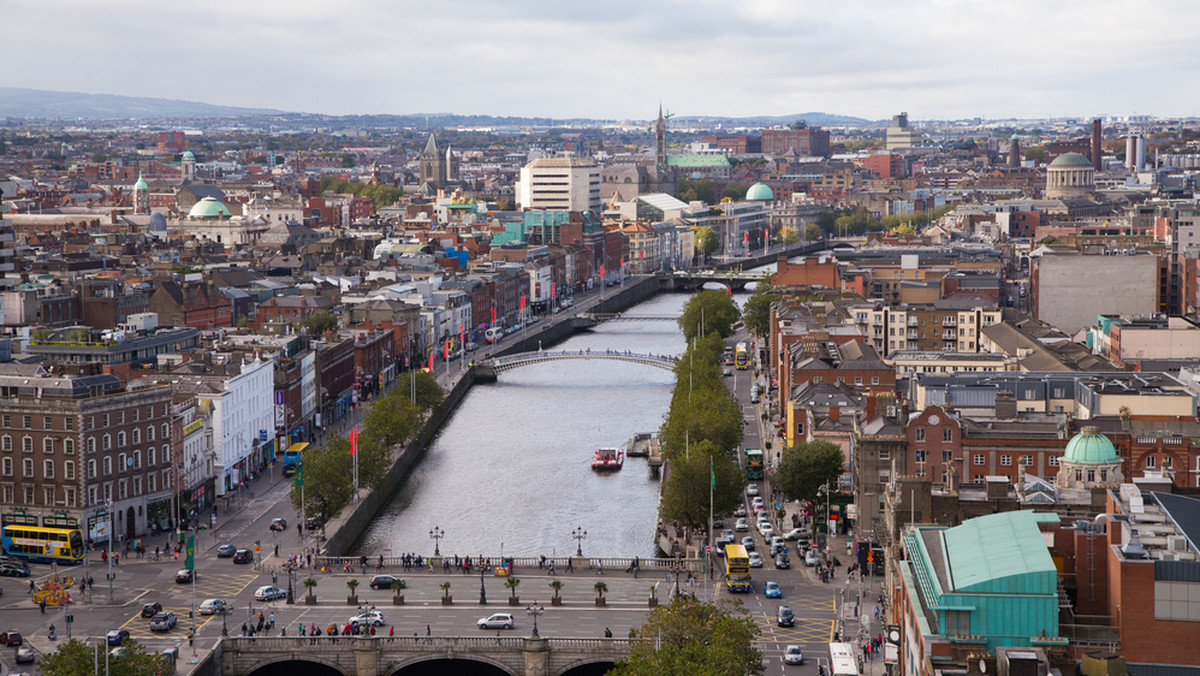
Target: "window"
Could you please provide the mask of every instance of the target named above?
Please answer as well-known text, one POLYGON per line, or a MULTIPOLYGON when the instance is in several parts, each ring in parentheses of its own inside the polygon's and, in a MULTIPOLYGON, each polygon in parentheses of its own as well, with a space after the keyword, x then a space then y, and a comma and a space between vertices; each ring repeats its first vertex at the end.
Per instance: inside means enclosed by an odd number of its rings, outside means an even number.
POLYGON ((970 611, 962 610, 948 610, 945 615, 946 617, 946 623, 945 634, 949 636, 970 636, 970 611))
POLYGON ((33 441, 32 437, 28 436, 24 436, 22 440, 22 446, 24 452, 33 452, 33 441))
POLYGON ((23 427, 27 429, 31 429, 33 425, 32 424, 32 415, 23 415, 23 427))
POLYGON ((125 431, 119 431, 116 438, 117 440, 117 448, 123 448, 127 446, 126 441, 127 437, 125 431))
POLYGON ((138 422, 140 415, 140 409, 136 408, 132 408, 132 422, 138 422))
POLYGON ((50 437, 43 437, 43 453, 48 454, 54 454, 54 439, 50 437))
POLYGON ((124 478, 118 482, 118 499, 126 499, 128 495, 128 487, 127 482, 124 478))
POLYGON ((131 433, 131 440, 132 444, 137 445, 141 443, 141 430, 137 428, 134 428, 131 433))
POLYGON ((141 470, 141 464, 142 454, 140 450, 136 450, 133 455, 133 465, 134 469, 141 470))
POLYGON ((64 462, 64 479, 69 480, 75 480, 75 462, 69 460, 64 462))
POLYGON ((6 477, 10 477, 13 476, 13 459, 10 457, 4 457, 0 462, 0 474, 6 477))
POLYGON ((88 454, 94 454, 96 451, 96 441, 95 437, 88 437, 87 442, 87 450, 88 454))
POLYGON ((64 438, 64 454, 71 455, 75 453, 75 443, 73 438, 64 438))
POLYGON ((169 444, 165 444, 161 447, 162 449, 162 463, 171 463, 171 448, 169 444))
POLYGON ((943 462, 946 463, 952 462, 953 458, 953 451, 949 449, 945 449, 943 452, 943 462))
POLYGON ((34 461, 30 458, 25 458, 23 461, 23 477, 32 479, 34 476, 34 461))
POLYGON ((112 482, 106 482, 103 487, 103 500, 107 501, 111 500, 113 496, 112 486, 112 482))
POLYGON ((69 488, 65 488, 65 497, 64 501, 66 507, 75 507, 76 497, 76 490, 73 488, 67 487, 69 488))
POLYGON ((1002 454, 1000 457, 1000 466, 1012 466, 1012 456, 1007 454, 1002 454))
POLYGON ((87 467, 86 465, 87 473, 87 479, 96 479, 96 461, 93 459, 87 461, 87 467))
POLYGON ((1051 467, 1059 467, 1059 462, 1060 456, 1050 456, 1048 460, 1048 465, 1051 467))
POLYGON ((8 435, 4 435, 0 440, 0 450, 8 452, 12 452, 12 438, 8 435))
POLYGON ((1161 464, 1163 468, 1170 469, 1172 466, 1172 456, 1166 454, 1162 459, 1161 464))
POLYGON ((3 427, 11 427, 11 414, 4 414, 0 420, 3 427))
POLYGON ((981 466, 985 465, 985 454, 978 453, 973 455, 973 464, 977 466, 981 466))
POLYGON ((88 486, 88 505, 94 505, 99 504, 97 497, 97 490, 95 486, 88 486))
POLYGON ((1087 482, 1095 482, 1096 477, 1095 476, 1095 469, 1087 469, 1087 482))
POLYGON ((915 462, 920 463, 925 463, 925 450, 916 450, 915 453, 915 462))
POLYGON ((157 454, 155 447, 149 447, 147 450, 148 455, 147 458, 147 462, 148 466, 152 467, 157 464, 156 460, 157 454))
POLYGON ((68 416, 64 418, 64 428, 68 431, 73 431, 75 428, 75 423, 74 418, 68 416))
POLYGON ((160 428, 160 437, 165 440, 170 438, 170 429, 168 423, 163 423, 160 428))
POLYGON ((104 457, 103 460, 103 476, 110 476, 112 473, 112 457, 104 457))
POLYGON ((110 414, 106 413, 102 415, 102 426, 107 428, 110 424, 110 414))
POLYGON ((953 428, 944 428, 943 431, 943 442, 953 442, 953 428))
POLYGON ((1154 455, 1147 455, 1145 465, 1148 468, 1153 468, 1156 466, 1155 459, 1154 455))
POLYGON ((157 490, 156 485, 156 481, 157 475, 152 472, 147 475, 148 491, 152 493, 157 490))
POLYGON ((155 439, 155 428, 151 425, 146 427, 146 440, 149 442, 153 442, 155 439))
POLYGON ((162 474, 163 477, 162 482, 162 486, 164 490, 171 487, 173 484, 173 476, 171 470, 165 470, 162 474))
POLYGON ((111 435, 107 433, 103 435, 102 444, 102 450, 106 451, 112 449, 111 439, 111 435))
POLYGON ((860 377, 855 377, 854 381, 856 386, 857 385, 862 385, 862 378, 860 377))
POLYGON ((919 442, 924 442, 926 437, 926 432, 925 428, 919 427, 915 429, 915 440, 919 442))
POLYGON ((3 487, 3 499, 6 504, 15 504, 15 488, 13 484, 5 484, 3 487))
POLYGON ((890 460, 890 449, 884 448, 879 450, 878 455, 878 460, 890 460))
POLYGON ((54 479, 55 470, 54 469, 54 464, 53 460, 46 459, 48 460, 44 460, 43 475, 43 479, 48 480, 54 479))
POLYGON ((119 453, 117 463, 117 472, 120 473, 125 471, 128 467, 127 460, 127 455, 124 453, 119 453))
POLYGON ((134 477, 133 484, 133 495, 138 496, 142 494, 141 487, 142 485, 140 476, 134 477))
POLYGON ((122 426, 125 422, 124 410, 122 410, 117 412, 117 424, 122 426))
POLYGON ((1028 467, 1033 466, 1034 462, 1034 458, 1032 454, 1021 455, 1021 464, 1028 467))
POLYGON ((49 430, 53 430, 53 418, 50 416, 44 416, 43 421, 43 425, 44 429, 49 430))
POLYGON ((34 497, 34 486, 30 485, 26 485, 23 492, 24 494, 24 504, 31 505, 35 504, 34 497))

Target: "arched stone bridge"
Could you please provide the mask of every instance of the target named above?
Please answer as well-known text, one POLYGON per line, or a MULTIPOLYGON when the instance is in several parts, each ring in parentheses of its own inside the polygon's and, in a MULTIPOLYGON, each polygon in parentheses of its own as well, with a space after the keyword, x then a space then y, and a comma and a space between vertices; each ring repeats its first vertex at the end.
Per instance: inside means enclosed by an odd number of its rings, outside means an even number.
POLYGON ((597 350, 567 351, 538 351, 518 353, 484 360, 475 367, 477 380, 495 380, 497 374, 527 365, 566 360, 609 360, 629 362, 673 371, 677 358, 671 355, 646 354, 609 350, 597 350))
POLYGON ((678 271, 668 277, 664 277, 664 283, 676 290, 695 290, 708 283, 717 283, 739 292, 746 287, 770 276, 770 272, 765 271, 757 272, 748 272, 725 270, 699 270, 695 271, 678 271))
POLYGON ((217 648, 223 676, 266 676, 272 674, 338 674, 342 676, 403 676, 407 673, 428 673, 432 667, 440 673, 494 673, 512 676, 567 676, 601 674, 629 653, 631 641, 627 639, 567 638, 474 636, 470 637, 381 636, 353 637, 233 637, 223 638, 217 648))

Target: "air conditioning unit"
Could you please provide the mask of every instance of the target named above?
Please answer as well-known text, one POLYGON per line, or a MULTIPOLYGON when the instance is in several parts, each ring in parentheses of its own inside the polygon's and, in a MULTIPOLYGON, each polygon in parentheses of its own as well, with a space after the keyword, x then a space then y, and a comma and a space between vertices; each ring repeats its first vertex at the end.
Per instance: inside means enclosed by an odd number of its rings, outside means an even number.
POLYGON ((1159 560, 1164 561, 1176 561, 1177 557, 1176 553, 1168 551, 1163 551, 1160 555, 1159 560))
POLYGON ((1188 552, 1189 550, 1187 539, 1181 535, 1168 535, 1166 539, 1167 541, 1167 550, 1170 552, 1188 552))

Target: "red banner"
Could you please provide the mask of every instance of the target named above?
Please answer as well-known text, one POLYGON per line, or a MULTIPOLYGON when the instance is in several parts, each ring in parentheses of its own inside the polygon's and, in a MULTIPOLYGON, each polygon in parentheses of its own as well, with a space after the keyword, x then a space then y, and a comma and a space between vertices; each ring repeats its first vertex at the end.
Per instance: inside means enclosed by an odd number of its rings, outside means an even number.
POLYGON ((429 364, 428 369, 433 372, 434 360, 434 352, 435 351, 431 350, 429 356, 429 364))
POLYGON ((520 302, 519 309, 523 311, 525 309, 526 303, 526 296, 522 295, 520 299, 520 302))
POLYGON ((357 428, 351 430, 350 437, 350 455, 352 456, 356 453, 357 447, 357 428))

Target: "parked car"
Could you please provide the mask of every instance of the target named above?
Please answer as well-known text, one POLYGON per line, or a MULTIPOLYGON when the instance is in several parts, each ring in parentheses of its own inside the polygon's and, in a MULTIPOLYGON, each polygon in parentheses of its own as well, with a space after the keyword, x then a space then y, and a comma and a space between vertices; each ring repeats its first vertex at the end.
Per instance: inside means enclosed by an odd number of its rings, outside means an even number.
POLYGON ((229 558, 234 556, 239 549, 233 544, 223 544, 217 548, 217 556, 220 558, 229 558))
POLYGON ((368 585, 373 589, 377 590, 384 589, 391 589, 393 581, 400 579, 390 575, 376 575, 371 578, 368 585))
POLYGON ((361 625, 380 626, 384 626, 386 623, 383 613, 376 611, 366 611, 350 618, 348 621, 351 624, 357 623, 361 625))
POLYGON ((734 531, 730 529, 726 529, 720 534, 716 540, 716 545, 721 546, 734 543, 736 541, 736 537, 734 531))
POLYGON ((174 612, 167 611, 155 614, 150 621, 150 629, 153 631, 168 631, 175 627, 177 623, 177 617, 174 612))
POLYGON ((272 531, 282 531, 286 530, 287 526, 287 522, 286 518, 279 517, 272 520, 268 528, 272 531))
POLYGON ((233 555, 233 563, 240 564, 252 563, 254 559, 254 553, 250 550, 244 549, 240 549, 233 555))
POLYGON ((772 525, 768 522, 760 522, 758 530, 765 540, 770 541, 774 536, 774 530, 772 525))
POLYGON ((224 601, 219 599, 207 599, 200 604, 198 610, 200 615, 212 615, 222 613, 227 607, 224 601))
POLYGON ((749 563, 750 567, 755 568, 760 568, 764 566, 763 560, 761 556, 758 552, 750 552, 748 555, 749 563))
POLYGON ((806 528, 794 528, 787 532, 783 537, 787 540, 792 541, 811 538, 811 531, 806 528))
POLYGON ((279 587, 271 585, 268 585, 257 588, 254 594, 255 600, 262 601, 270 601, 278 599, 286 598, 287 592, 279 587))
POLYGON ((192 582, 195 574, 193 569, 186 568, 179 570, 176 574, 175 579, 176 583, 187 583, 192 582))
POLYGON ((110 646, 120 646, 123 640, 129 637, 130 633, 128 630, 122 629, 110 630, 106 635, 106 643, 110 646))
POLYGON ((0 635, 0 640, 6 647, 21 646, 23 643, 23 638, 20 632, 15 630, 9 630, 0 635))
POLYGON ((782 598, 782 590, 778 582, 771 581, 765 582, 764 591, 764 595, 768 598, 782 598))
POLYGON ((11 577, 29 577, 31 574, 31 569, 27 566, 17 563, 0 565, 0 576, 11 577))
POLYGON ((153 602, 144 604, 140 615, 144 618, 151 618, 156 614, 162 612, 162 605, 157 602, 153 602))
POLYGON ((802 665, 804 661, 803 653, 799 645, 788 645, 784 654, 784 663, 790 665, 802 665))
POLYGON ((790 627, 794 625, 794 613, 789 607, 780 605, 777 610, 777 625, 780 627, 790 627))
POLYGON ((15 660, 17 664, 28 663, 32 663, 36 661, 36 654, 32 647, 28 646, 23 646, 17 649, 15 660))
POLYGON ((512 629, 515 625, 513 614, 503 613, 499 613, 480 619, 477 623, 478 627, 482 629, 512 629))

